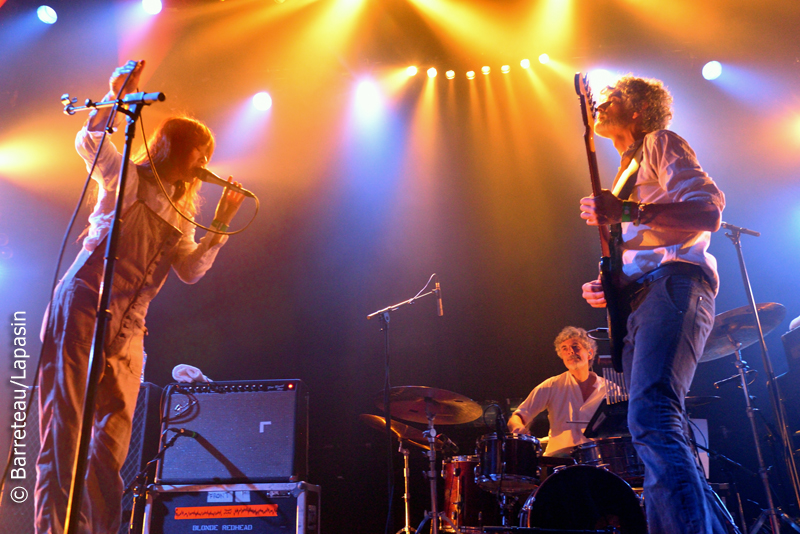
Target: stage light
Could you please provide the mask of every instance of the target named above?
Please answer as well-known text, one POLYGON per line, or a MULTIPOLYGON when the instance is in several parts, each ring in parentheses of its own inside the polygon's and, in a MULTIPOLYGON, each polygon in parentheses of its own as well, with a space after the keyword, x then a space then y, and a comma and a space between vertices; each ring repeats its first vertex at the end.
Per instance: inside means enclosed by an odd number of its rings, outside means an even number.
POLYGON ((260 92, 253 96, 253 106, 257 109, 262 111, 266 111, 272 107, 272 99, 269 93, 265 92, 260 92))
POLYGON ((450 70, 446 71, 446 78, 449 79, 454 79, 455 77, 455 71, 453 70, 450 70))
POLYGON ((524 69, 529 69, 530 67, 530 60, 528 59, 524 59, 520 61, 520 66, 524 69))
POLYGON ((549 55, 545 53, 542 53, 538 58, 539 62, 542 64, 548 64, 550 61, 549 55))
POLYGON ((437 74, 437 69, 432 67, 427 70, 427 74, 429 78, 435 78, 437 74))
POLYGON ((467 71, 466 76, 469 79, 474 79, 475 77, 475 71, 469 70, 471 71, 467 71))
POLYGON ((589 72, 589 81, 595 95, 599 95, 600 90, 606 87, 615 85, 619 77, 604 69, 596 69, 589 72))
POLYGON ((483 66, 481 70, 484 75, 489 75, 491 70, 489 66, 483 66))
POLYGON ((145 12, 151 15, 155 15, 161 12, 163 6, 161 0, 142 0, 142 6, 145 12))
POLYGON ((504 73, 509 73, 510 71, 510 66, 508 65, 503 65, 501 68, 501 72, 504 73))
POLYGON ((378 87, 374 81, 370 79, 366 79, 359 82, 355 94, 355 103, 356 111, 362 122, 368 123, 373 121, 378 117, 383 106, 383 98, 378 87))
POLYGON ((417 74, 418 70, 416 66, 409 66, 406 70, 406 72, 409 77, 414 76, 417 74))
POLYGON ((717 61, 710 61, 703 66, 702 73, 703 77, 707 80, 714 80, 720 77, 722 70, 722 65, 717 61))
POLYGON ((54 24, 57 20, 57 14, 55 10, 49 6, 43 5, 37 9, 37 15, 40 21, 47 24, 54 24))

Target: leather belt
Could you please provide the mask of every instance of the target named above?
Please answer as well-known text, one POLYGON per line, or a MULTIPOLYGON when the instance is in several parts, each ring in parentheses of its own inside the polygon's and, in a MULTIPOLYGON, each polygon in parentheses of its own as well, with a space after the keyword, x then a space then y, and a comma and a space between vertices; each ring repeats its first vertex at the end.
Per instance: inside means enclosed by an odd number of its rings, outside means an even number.
POLYGON ((709 279, 701 267, 698 265, 685 262, 670 262, 659 267, 643 275, 623 288, 623 293, 628 296, 631 296, 643 288, 655 281, 667 276, 676 275, 686 276, 692 278, 705 282, 711 286, 709 279))

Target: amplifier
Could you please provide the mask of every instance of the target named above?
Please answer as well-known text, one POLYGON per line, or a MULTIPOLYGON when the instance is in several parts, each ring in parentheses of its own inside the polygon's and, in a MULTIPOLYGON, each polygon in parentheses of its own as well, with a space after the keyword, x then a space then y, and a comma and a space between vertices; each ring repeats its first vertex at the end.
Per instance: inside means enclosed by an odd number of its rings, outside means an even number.
POLYGON ((165 391, 165 402, 163 407, 161 445, 163 453, 158 465, 155 483, 160 484, 223 484, 269 482, 298 482, 306 479, 308 450, 308 395, 302 380, 262 380, 258 381, 233 381, 198 384, 170 384, 165 391))
POLYGON ((152 486, 148 489, 143 534, 192 534, 198 532, 247 532, 253 534, 320 534, 320 487, 303 482, 274 484, 202 485, 152 486))

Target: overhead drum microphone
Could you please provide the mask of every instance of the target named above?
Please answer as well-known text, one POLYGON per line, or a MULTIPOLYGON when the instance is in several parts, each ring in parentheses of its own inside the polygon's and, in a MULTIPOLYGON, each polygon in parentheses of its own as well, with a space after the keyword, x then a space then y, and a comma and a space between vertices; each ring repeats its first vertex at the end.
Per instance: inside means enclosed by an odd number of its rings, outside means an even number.
POLYGON ((206 168, 196 168, 195 177, 204 182, 213 184, 230 189, 251 198, 255 198, 255 194, 248 190, 237 186, 223 179, 219 176, 206 168))
POLYGON ((444 315, 443 311, 442 296, 441 291, 440 284, 437 279, 434 291, 437 301, 437 312, 440 317, 444 315))

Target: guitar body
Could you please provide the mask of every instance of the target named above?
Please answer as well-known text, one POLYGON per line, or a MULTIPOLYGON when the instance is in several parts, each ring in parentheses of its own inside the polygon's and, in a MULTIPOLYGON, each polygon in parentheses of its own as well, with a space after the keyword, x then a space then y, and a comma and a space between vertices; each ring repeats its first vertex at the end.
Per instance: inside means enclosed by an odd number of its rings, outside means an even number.
MULTIPOLYGON (((621 229, 618 224, 611 227, 603 226, 599 227, 602 255, 600 263, 600 277, 606 302, 609 340, 613 367, 615 371, 622 373, 622 352, 627 331, 627 304, 620 295, 619 281, 622 270, 621 247, 621 229)), ((595 105, 587 77, 578 72, 575 76, 575 88, 580 101, 585 129, 584 137, 589 165, 593 195, 598 196, 602 190, 600 182, 594 142, 594 126, 596 114, 595 105)))
POLYGON ((610 348, 613 369, 622 374, 622 355, 625 338, 627 334, 627 303, 622 300, 619 295, 619 290, 614 272, 612 267, 613 261, 611 257, 602 257, 600 263, 600 277, 605 297, 610 348))

